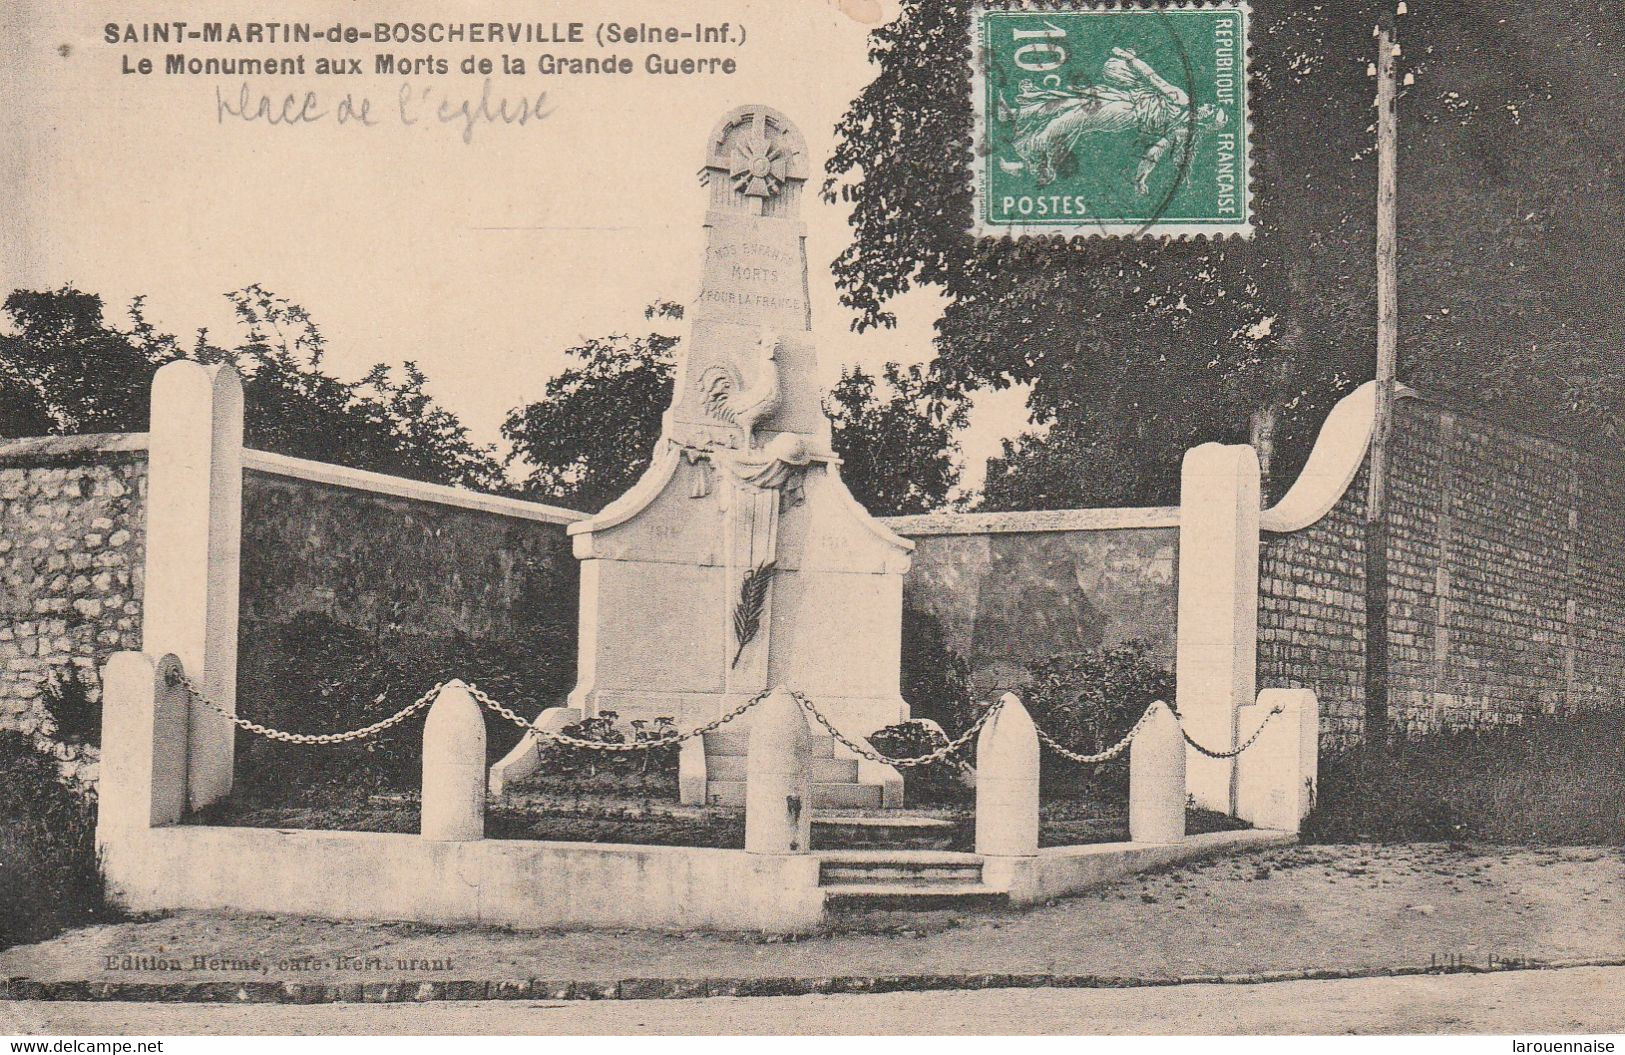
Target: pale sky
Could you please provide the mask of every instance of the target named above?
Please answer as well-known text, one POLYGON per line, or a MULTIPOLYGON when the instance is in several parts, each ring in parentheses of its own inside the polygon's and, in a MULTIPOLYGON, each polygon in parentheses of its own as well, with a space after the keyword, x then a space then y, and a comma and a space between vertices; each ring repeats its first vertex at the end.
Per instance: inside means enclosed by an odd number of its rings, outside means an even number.
MULTIPOLYGON (((307 307, 329 337, 331 371, 352 378, 376 362, 418 361, 431 376, 433 394, 465 420, 481 441, 494 441, 506 410, 538 395, 579 338, 644 327, 641 308, 656 297, 688 301, 698 286, 704 196, 696 181, 706 135, 720 114, 742 103, 765 103, 786 113, 806 135, 816 175, 833 147, 833 125, 871 74, 865 24, 830 0, 573 0, 569 2, 434 0, 359 5, 328 0, 207 4, 207 21, 283 20, 370 27, 376 21, 582 22, 589 39, 605 20, 691 29, 696 21, 746 27, 744 46, 492 44, 108 44, 104 24, 205 19, 197 4, 12 0, 0 11, 0 253, 0 290, 74 285, 103 295, 118 318, 132 295, 146 292, 151 320, 188 340, 198 325, 224 332, 233 323, 223 292, 256 282, 307 307), (459 124, 403 123, 398 96, 405 80, 431 100, 479 101, 484 78, 458 74, 465 56, 525 57, 528 75, 492 78, 492 98, 516 106, 545 90, 546 119, 519 125, 479 125, 465 145, 459 124), (165 54, 203 57, 359 56, 363 76, 170 76, 162 72, 165 54), (536 55, 645 57, 651 51, 672 57, 733 57, 738 72, 705 76, 540 76, 536 55), (322 119, 274 127, 221 114, 216 89, 235 105, 246 80, 254 98, 315 91, 322 119), (372 70, 376 52, 448 59, 448 76, 377 76, 372 70), (373 127, 337 123, 336 109, 345 96, 371 100, 373 127), (125 60, 153 59, 156 73, 121 73, 125 60)), ((805 213, 814 319, 826 388, 845 364, 926 361, 939 299, 928 291, 900 299, 898 330, 852 335, 827 266, 847 244, 846 207, 809 198, 805 213)), ((966 441, 971 484, 979 483, 981 461, 1024 420, 1020 395, 1005 394, 978 408, 966 441)), ((844 0, 862 18, 892 11, 892 0, 844 0)))

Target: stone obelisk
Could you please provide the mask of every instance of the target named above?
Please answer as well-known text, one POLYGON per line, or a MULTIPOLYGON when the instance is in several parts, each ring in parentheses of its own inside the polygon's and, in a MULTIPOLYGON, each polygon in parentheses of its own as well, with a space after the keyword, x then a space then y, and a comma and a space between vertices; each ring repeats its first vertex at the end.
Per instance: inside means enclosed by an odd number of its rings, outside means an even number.
POLYGON ((842 483, 817 382, 800 203, 810 171, 805 142, 786 117, 767 107, 745 106, 724 115, 708 139, 701 181, 709 195, 701 289, 686 312, 688 331, 653 465, 633 488, 595 516, 569 528, 582 569, 578 682, 569 702, 587 715, 610 709, 627 718, 671 715, 684 727, 703 722, 772 686, 785 685, 805 693, 848 734, 861 736, 908 717, 899 689, 902 580, 913 546, 879 524, 855 501, 842 483))

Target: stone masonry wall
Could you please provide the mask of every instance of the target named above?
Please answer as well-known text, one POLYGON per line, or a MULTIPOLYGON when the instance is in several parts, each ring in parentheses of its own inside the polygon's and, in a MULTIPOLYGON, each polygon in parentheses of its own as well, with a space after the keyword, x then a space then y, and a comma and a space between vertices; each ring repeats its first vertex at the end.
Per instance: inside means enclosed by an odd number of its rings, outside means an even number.
MULTIPOLYGON (((1422 398, 1396 401, 1389 484, 1388 607, 1389 713, 1408 729, 1504 722, 1534 711, 1552 713, 1618 704, 1625 692, 1625 472, 1553 442, 1452 411, 1422 398)), ((1364 515, 1367 471, 1363 470, 1327 517, 1301 532, 1264 538, 1260 567, 1259 685, 1314 687, 1322 700, 1322 744, 1338 746, 1362 735, 1365 702, 1364 515)))
POLYGON ((145 450, 128 448, 140 437, 41 437, 0 445, 0 728, 20 731, 52 746, 66 774, 88 783, 95 780, 97 749, 59 742, 46 700, 76 678, 94 706, 100 706, 100 664, 114 651, 140 647, 146 471, 145 450))

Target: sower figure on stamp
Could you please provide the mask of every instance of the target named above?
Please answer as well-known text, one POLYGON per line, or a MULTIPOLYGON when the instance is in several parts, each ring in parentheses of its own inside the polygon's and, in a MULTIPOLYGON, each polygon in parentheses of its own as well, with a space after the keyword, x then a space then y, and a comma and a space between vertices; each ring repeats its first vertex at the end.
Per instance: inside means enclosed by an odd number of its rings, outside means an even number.
POLYGON ((1193 122, 1190 95, 1163 78, 1132 51, 1115 47, 1103 67, 1102 83, 1071 88, 1041 87, 1025 80, 1016 98, 1014 112, 1000 99, 999 118, 1016 122, 1015 150, 1021 162, 999 161, 1007 172, 1030 171, 1040 188, 1056 180, 1057 166, 1071 155, 1079 138, 1090 133, 1137 131, 1149 143, 1139 160, 1132 183, 1139 194, 1148 194, 1148 180, 1164 156, 1187 149, 1193 129, 1221 129, 1228 123, 1224 112, 1206 104, 1196 108, 1193 122))

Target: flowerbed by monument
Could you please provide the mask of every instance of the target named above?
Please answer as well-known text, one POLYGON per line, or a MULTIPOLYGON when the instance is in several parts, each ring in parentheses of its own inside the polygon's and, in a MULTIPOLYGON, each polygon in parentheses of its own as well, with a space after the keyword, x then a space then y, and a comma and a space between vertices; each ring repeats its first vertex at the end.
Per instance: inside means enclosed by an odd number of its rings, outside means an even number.
MULTIPOLYGON (((627 780, 602 779, 589 786, 558 788, 554 782, 530 784, 490 803, 486 813, 487 838, 732 848, 744 846, 744 810, 724 807, 685 807, 677 804, 674 790, 660 795, 655 787, 637 787, 627 780)), ((327 785, 279 802, 260 796, 236 796, 188 818, 189 823, 253 827, 415 833, 420 822, 418 797, 404 793, 360 793, 340 785, 327 785)), ((1040 845, 1051 846, 1127 841, 1128 827, 1126 804, 1099 796, 1058 799, 1043 803, 1040 812, 1040 845)), ((951 849, 969 851, 974 843, 974 808, 967 802, 914 809, 881 811, 875 815, 937 818, 952 823, 951 849)), ((1187 829, 1191 834, 1246 828, 1246 824, 1208 810, 1188 810, 1187 829)), ((837 838, 820 835, 815 827, 814 849, 842 849, 837 838)))

